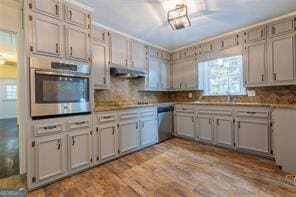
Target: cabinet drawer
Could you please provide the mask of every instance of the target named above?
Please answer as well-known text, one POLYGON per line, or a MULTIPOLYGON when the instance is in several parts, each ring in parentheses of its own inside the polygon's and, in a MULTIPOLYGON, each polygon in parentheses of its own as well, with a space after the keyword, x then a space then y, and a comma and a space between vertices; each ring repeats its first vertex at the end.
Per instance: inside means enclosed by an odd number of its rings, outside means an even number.
POLYGON ((62 122, 54 122, 56 123, 50 122, 52 123, 47 123, 39 124, 34 126, 34 136, 40 136, 49 135, 57 133, 65 132, 65 124, 62 122))
POLYGON ((176 112, 189 113, 194 113, 195 112, 195 108, 191 106, 176 106, 175 109, 176 112))
POLYGON ((116 114, 114 113, 108 113, 106 114, 98 114, 98 122, 99 124, 110 123, 115 123, 116 121, 116 114))
POLYGON ((87 11, 73 5, 67 4, 65 6, 65 21, 68 23, 70 23, 81 27, 88 28, 90 27, 90 13, 87 11))
POLYGON ((249 43, 258 41, 266 39, 266 26, 262 26, 258 27, 248 30, 244 32, 244 37, 245 43, 249 43))
POLYGON ((268 111, 247 110, 237 110, 236 112, 236 116, 241 117, 259 118, 264 118, 268 119, 269 117, 270 112, 268 111))
POLYGON ((273 36, 281 35, 287 33, 293 32, 295 27, 295 18, 293 17, 294 18, 289 18, 279 21, 273 23, 269 25, 270 35, 273 36))
POLYGON ((198 114, 207 114, 216 115, 220 115, 225 116, 223 115, 232 116, 232 111, 230 110, 213 110, 203 109, 199 109, 198 112, 198 114))
POLYGON ((71 130, 86 128, 90 128, 91 126, 91 119, 89 118, 78 118, 80 119, 72 120, 67 122, 68 129, 71 130))
POLYGON ((119 120, 122 121, 129 120, 133 120, 138 118, 138 111, 127 111, 125 112, 120 112, 119 115, 119 120))
POLYGON ((157 115, 157 109, 155 108, 148 108, 144 109, 141 109, 140 112, 140 116, 141 118, 150 117, 156 117, 157 115))
POLYGON ((62 5, 60 0, 29 0, 29 8, 36 12, 49 16, 60 19, 62 16, 62 5))

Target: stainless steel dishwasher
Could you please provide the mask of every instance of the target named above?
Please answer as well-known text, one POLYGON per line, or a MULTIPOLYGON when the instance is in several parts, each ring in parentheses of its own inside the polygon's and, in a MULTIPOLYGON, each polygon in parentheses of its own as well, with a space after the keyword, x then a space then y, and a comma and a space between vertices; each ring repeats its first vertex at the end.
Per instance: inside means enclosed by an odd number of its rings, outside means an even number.
POLYGON ((172 105, 159 105, 157 109, 158 113, 158 141, 161 142, 168 139, 173 137, 173 133, 174 127, 173 121, 174 113, 173 115, 174 110, 174 106, 172 105))

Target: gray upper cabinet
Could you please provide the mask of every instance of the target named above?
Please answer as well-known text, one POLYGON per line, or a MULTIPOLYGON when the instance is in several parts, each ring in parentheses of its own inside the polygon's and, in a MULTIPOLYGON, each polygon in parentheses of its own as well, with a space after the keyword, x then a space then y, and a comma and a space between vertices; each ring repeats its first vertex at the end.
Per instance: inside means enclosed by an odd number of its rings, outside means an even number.
POLYGON ((90 41, 89 42, 90 37, 89 30, 78 27, 76 27, 71 25, 67 25, 66 28, 66 58, 73 60, 87 62, 91 61, 90 60, 90 55, 89 57, 90 51, 90 45, 89 47, 90 41))
POLYGON ((271 37, 276 36, 277 36, 293 32, 295 31, 295 23, 296 19, 295 17, 291 17, 278 21, 274 22, 269 25, 269 29, 270 35, 271 37))
POLYGON ((77 131, 73 131, 69 134, 68 138, 69 146, 69 165, 70 171, 82 169, 88 167, 90 164, 90 132, 92 132, 88 129, 83 129, 85 130, 77 131))
POLYGON ((52 17, 60 19, 62 18, 62 4, 60 0, 29 0, 29 8, 36 12, 52 17))
POLYGON ((146 49, 144 44, 140 42, 133 40, 131 40, 130 43, 130 66, 138 69, 145 70, 146 66, 146 49))
POLYGON ((251 29, 244 32, 244 43, 248 43, 257 42, 263 40, 267 39, 266 38, 266 26, 258 26, 260 27, 256 27, 251 29))
POLYGON ((184 58, 194 58, 196 55, 196 47, 194 46, 192 47, 186 48, 184 51, 184 58))
POLYGON ((29 47, 31 52, 36 54, 43 55, 58 57, 62 57, 63 55, 64 47, 63 24, 59 21, 55 19, 51 18, 39 14, 29 15, 30 22, 29 20, 29 34, 28 32, 29 40, 29 47))
POLYGON ((74 25, 79 26, 83 28, 90 28, 90 13, 86 10, 80 8, 74 5, 69 4, 65 4, 65 20, 66 22, 74 25))
POLYGON ((268 45, 269 43, 269 59, 270 73, 270 77, 273 83, 279 84, 284 83, 292 83, 295 78, 295 34, 288 34, 286 35, 274 37, 270 39, 268 45))
POLYGON ((100 27, 93 26, 92 31, 93 29, 92 56, 92 61, 93 65, 92 69, 94 88, 97 89, 106 89, 110 88, 110 76, 109 63, 108 65, 109 59, 108 36, 108 32, 103 29, 99 28, 100 27))
POLYGON ((159 59, 155 57, 148 57, 148 88, 151 89, 158 89, 160 87, 159 74, 159 59))
POLYGON ((169 89, 170 87, 170 66, 168 62, 163 60, 160 60, 159 63, 159 71, 160 69, 159 75, 160 79, 159 77, 160 87, 162 89, 169 89))
POLYGON ((94 88, 97 89, 103 89, 110 88, 110 72, 108 63, 108 59, 109 55, 107 46, 99 42, 93 42, 92 52, 93 56, 92 61, 93 59, 93 66, 92 71, 94 84, 94 88))
POLYGON ((173 63, 172 68, 172 78, 173 76, 172 85, 173 89, 181 89, 183 78, 183 62, 176 62, 178 63, 173 63))
POLYGON ((217 49, 222 50, 227 49, 238 46, 239 44, 238 39, 239 35, 238 34, 234 34, 234 35, 227 36, 222 38, 217 41, 217 49))
POLYGON ((267 83, 267 75, 266 71, 267 67, 267 50, 266 41, 258 41, 260 42, 255 42, 245 45, 243 53, 244 74, 245 80, 245 85, 248 86, 258 86, 267 83))
POLYGON ((183 76, 183 81, 181 87, 184 89, 196 89, 198 88, 197 75, 198 77, 197 68, 197 60, 196 58, 192 58, 190 59, 185 60, 184 59, 182 72, 183 76))
POLYGON ((200 44, 199 49, 199 53, 200 55, 207 54, 208 54, 214 51, 214 43, 212 42, 208 42, 206 43, 200 44))
POLYGON ((112 65, 123 66, 128 66, 128 38, 125 37, 121 35, 115 33, 111 33, 110 36, 110 60, 112 65))

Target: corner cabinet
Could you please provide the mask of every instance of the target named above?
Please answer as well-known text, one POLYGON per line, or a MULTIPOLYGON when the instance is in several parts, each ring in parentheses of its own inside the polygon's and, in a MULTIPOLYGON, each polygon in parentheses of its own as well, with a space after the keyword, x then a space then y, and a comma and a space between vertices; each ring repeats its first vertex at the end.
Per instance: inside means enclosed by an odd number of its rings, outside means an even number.
POLYGON ((93 32, 92 53, 92 59, 93 67, 92 71, 94 87, 96 89, 109 89, 110 87, 110 77, 109 58, 108 33, 107 31, 98 27, 93 26, 93 32))

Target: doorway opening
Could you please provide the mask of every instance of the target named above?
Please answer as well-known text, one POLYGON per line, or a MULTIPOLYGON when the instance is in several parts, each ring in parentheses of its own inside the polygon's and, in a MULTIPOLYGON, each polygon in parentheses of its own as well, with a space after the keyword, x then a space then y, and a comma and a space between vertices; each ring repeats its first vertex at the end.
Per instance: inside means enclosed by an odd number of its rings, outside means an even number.
POLYGON ((17 56, 16 35, 14 32, 6 31, 0 29, 0 180, 14 175, 19 175, 19 130, 17 114, 17 70, 18 72, 17 64, 18 60, 17 56))

